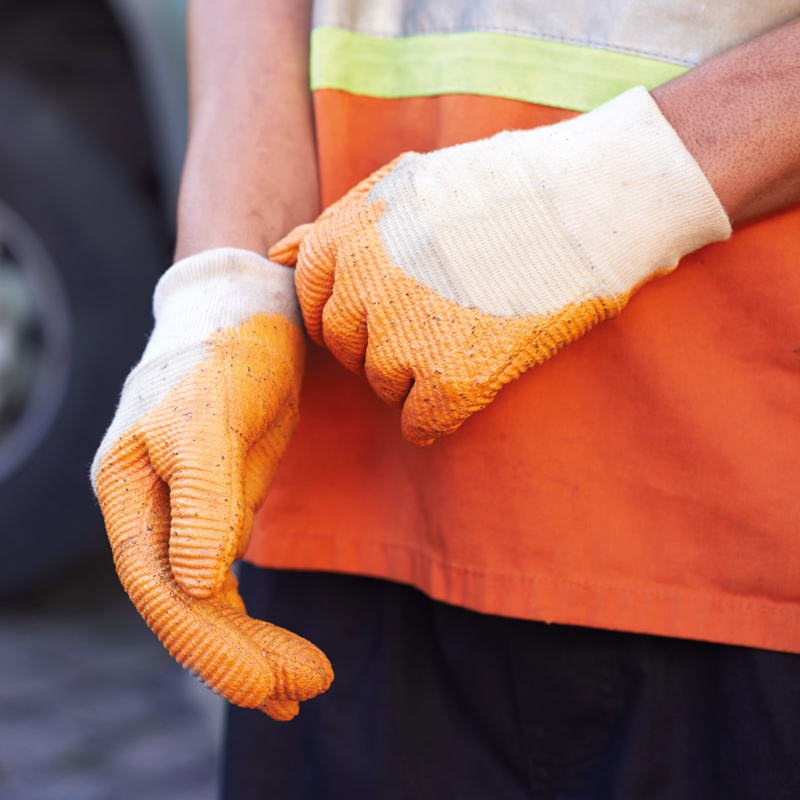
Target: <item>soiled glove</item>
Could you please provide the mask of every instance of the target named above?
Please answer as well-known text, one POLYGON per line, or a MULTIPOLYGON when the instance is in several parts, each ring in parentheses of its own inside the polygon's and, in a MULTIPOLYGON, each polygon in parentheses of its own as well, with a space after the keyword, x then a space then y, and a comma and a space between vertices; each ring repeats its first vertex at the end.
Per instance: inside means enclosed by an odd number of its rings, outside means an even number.
POLYGON ((386 402, 403 407, 402 428, 407 440, 422 446, 457 428, 471 414, 487 405, 503 385, 548 359, 603 320, 616 316, 636 289, 656 275, 672 270, 684 254, 730 235, 730 222, 705 176, 645 89, 639 86, 580 118, 529 131, 505 132, 491 138, 422 155, 407 152, 356 187, 314 223, 297 228, 269 251, 273 260, 296 267, 297 291, 309 335, 355 372, 364 368, 372 387, 386 402))
POLYGON ((246 549, 254 512, 262 501, 295 426, 304 352, 292 272, 248 251, 220 248, 175 263, 160 280, 153 299, 156 324, 142 358, 126 380, 119 406, 92 465, 92 482, 101 505, 119 576, 135 606, 172 655, 214 690, 237 705, 259 708, 277 719, 289 719, 298 712, 298 702, 327 689, 333 676, 325 655, 307 641, 275 626, 248 617, 229 567, 246 549))

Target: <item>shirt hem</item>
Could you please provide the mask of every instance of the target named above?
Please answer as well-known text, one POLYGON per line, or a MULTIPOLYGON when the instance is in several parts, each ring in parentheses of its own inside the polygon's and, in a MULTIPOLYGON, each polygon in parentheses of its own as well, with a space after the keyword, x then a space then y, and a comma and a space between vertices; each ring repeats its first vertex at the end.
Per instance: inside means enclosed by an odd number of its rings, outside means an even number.
POLYGON ((276 535, 273 531, 262 542, 256 538, 244 558, 257 566, 282 569, 338 572, 386 579, 414 586, 433 599, 482 613, 500 616, 712 642, 800 654, 800 604, 683 587, 590 581, 547 575, 500 574, 464 566, 453 565, 418 550, 393 543, 309 533, 276 535))

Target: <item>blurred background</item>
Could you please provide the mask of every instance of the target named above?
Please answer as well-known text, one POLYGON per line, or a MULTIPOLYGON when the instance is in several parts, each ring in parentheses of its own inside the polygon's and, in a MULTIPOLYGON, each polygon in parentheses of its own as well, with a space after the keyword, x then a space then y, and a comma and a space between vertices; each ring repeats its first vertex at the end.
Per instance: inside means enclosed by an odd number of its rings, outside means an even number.
POLYGON ((174 235, 173 216, 186 133, 184 25, 185 0, 0 0, 0 797, 12 800, 209 799, 215 796, 222 703, 174 664, 145 626, 116 582, 100 514, 88 483, 89 463, 113 412, 122 381, 142 350, 151 325, 150 300, 156 279, 169 264, 174 235))

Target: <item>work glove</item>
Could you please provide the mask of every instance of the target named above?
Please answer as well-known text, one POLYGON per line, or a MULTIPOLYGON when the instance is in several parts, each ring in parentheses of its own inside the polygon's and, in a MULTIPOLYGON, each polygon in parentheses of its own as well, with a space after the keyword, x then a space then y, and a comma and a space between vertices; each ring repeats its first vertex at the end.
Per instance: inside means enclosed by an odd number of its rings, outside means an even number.
POLYGON ((289 719, 298 712, 298 702, 326 690, 333 677, 328 660, 315 646, 289 632, 247 616, 230 568, 247 546, 254 513, 263 500, 295 426, 304 350, 292 272, 248 251, 227 248, 209 251, 175 263, 158 282, 154 297, 155 326, 141 360, 127 378, 115 416, 92 463, 91 478, 102 509, 119 577, 135 606, 174 658, 231 703, 263 710, 275 719, 289 719))
POLYGON ((730 235, 730 223, 707 179, 646 90, 638 86, 586 115, 548 127, 510 133, 425 154, 406 153, 368 178, 311 223, 295 229, 269 251, 272 260, 296 267, 296 287, 308 333, 353 371, 363 370, 376 393, 390 404, 403 407, 402 430, 408 441, 422 446, 458 428, 472 413, 486 406, 506 383, 545 361, 600 322, 618 315, 636 289, 657 275, 671 271, 683 255, 730 235))

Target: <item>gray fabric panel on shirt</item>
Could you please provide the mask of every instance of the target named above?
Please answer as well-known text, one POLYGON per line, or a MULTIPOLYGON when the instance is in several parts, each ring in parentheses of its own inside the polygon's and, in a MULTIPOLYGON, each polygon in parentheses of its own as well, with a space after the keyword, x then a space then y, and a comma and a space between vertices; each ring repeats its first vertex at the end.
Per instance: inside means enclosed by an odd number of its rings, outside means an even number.
POLYGON ((313 26, 339 28, 366 35, 391 38, 421 35, 473 32, 505 33, 632 54, 692 67, 716 54, 790 20, 800 14, 800 0, 646 0, 560 0, 556 4, 551 0, 315 0, 313 26))

